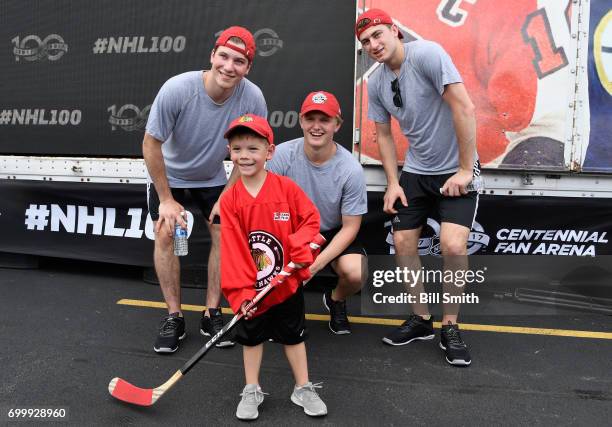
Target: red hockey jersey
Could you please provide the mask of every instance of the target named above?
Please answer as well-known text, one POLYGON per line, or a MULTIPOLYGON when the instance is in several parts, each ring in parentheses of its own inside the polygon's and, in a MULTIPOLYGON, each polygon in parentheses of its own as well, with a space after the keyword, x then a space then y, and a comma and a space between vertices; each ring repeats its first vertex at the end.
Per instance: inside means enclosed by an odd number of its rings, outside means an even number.
POLYGON ((284 301, 294 294, 301 282, 310 276, 307 266, 314 262, 309 244, 319 232, 320 220, 318 210, 302 190, 291 179, 268 172, 264 183, 257 196, 253 198, 240 180, 221 196, 221 279, 222 291, 236 314, 239 310, 241 305, 245 300, 253 300, 257 291, 265 287, 290 261, 306 265, 272 291, 259 305, 255 315, 261 314, 271 307, 284 301))

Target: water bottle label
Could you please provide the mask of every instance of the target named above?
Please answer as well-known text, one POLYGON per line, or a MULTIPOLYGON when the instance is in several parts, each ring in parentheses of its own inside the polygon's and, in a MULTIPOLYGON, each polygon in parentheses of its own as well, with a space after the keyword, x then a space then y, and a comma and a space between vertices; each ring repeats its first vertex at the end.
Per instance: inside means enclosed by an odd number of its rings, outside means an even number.
POLYGON ((186 239, 188 232, 187 234, 187 230, 182 228, 177 224, 175 227, 175 237, 185 237, 186 239))

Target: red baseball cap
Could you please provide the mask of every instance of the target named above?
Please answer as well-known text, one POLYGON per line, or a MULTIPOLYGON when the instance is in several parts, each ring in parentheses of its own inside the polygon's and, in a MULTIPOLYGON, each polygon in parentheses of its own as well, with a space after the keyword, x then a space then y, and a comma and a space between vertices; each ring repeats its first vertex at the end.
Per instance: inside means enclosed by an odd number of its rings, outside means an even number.
MULTIPOLYGON (((359 16, 356 22, 355 27, 355 33, 358 40, 360 35, 367 29, 373 26, 385 24, 388 25, 395 25, 393 21, 389 15, 384 11, 380 9, 370 9, 359 16)), ((398 35, 400 39, 403 39, 403 34, 398 29, 398 35)))
POLYGON ((335 96, 329 92, 321 91, 316 91, 308 94, 302 104, 300 114, 303 115, 311 111, 319 111, 331 117, 341 116, 341 111, 340 106, 335 96))
POLYGON ((248 128, 267 140, 273 146, 273 132, 268 122, 265 118, 252 114, 246 114, 233 119, 224 135, 226 140, 233 130, 240 127, 248 128))
POLYGON ((245 28, 238 26, 232 26, 223 31, 218 38, 215 44, 215 49, 220 46, 225 46, 246 56, 250 63, 253 61, 255 55, 256 47, 253 35, 245 28), (244 42, 245 48, 241 48, 232 43, 227 42, 233 37, 238 38, 244 42))

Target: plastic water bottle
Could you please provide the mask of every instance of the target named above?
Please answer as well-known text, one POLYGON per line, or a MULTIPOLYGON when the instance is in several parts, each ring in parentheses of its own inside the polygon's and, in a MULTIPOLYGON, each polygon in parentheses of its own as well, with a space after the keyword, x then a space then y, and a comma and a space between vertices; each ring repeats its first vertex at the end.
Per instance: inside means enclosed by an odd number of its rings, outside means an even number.
POLYGON ((474 176, 472 181, 466 186, 466 190, 469 192, 480 192, 485 189, 484 188, 484 182, 481 176, 474 176))
MULTIPOLYGON (((474 176, 472 180, 469 184, 466 185, 466 191, 469 192, 479 192, 483 191, 485 187, 484 185, 484 181, 481 176, 474 176)), ((440 188, 440 192, 442 195, 442 188, 440 188)))
POLYGON ((174 255, 179 256, 184 256, 188 254, 188 233, 187 229, 183 229, 178 222, 176 222, 174 232, 174 255))

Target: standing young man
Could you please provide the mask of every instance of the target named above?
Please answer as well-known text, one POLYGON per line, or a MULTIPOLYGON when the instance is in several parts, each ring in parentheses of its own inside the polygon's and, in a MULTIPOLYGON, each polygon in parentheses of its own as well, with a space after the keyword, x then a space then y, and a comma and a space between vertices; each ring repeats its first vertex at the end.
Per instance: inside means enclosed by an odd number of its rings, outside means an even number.
POLYGON ((329 243, 310 267, 312 276, 329 264, 338 275, 338 282, 334 291, 326 291, 323 296, 323 303, 330 313, 329 329, 336 334, 349 334, 351 331, 346 308, 346 298, 358 292, 361 288, 367 276, 367 260, 364 246, 356 239, 361 223, 363 214, 367 213, 367 194, 363 169, 351 153, 333 140, 335 134, 340 128, 342 121, 339 103, 333 94, 321 90, 309 94, 301 105, 300 122, 304 137, 279 144, 274 157, 268 163, 268 169, 275 173, 290 177, 302 188, 317 207, 321 215, 321 230, 329 243))
MULTIPOLYGON (((149 176, 147 191, 149 212, 155 224, 155 240, 154 261, 157 274, 169 314, 161 322, 154 349, 158 354, 177 351, 179 340, 185 337, 185 324, 181 310, 180 287, 180 262, 173 252, 173 234, 176 221, 186 229, 184 202, 187 189, 207 220, 206 224, 211 236, 211 245, 208 262, 208 275, 206 301, 208 309, 202 315, 200 333, 211 337, 224 326, 219 306, 221 297, 219 273, 219 245, 220 233, 218 200, 227 183, 223 161, 227 154, 224 133, 233 118, 248 113, 267 116, 267 107, 261 90, 245 78, 251 68, 255 53, 255 43, 252 34, 244 28, 235 26, 224 30, 217 40, 210 56, 211 70, 187 72, 170 78, 161 88, 150 111, 143 143, 143 153, 149 176)), ((232 346, 234 342, 228 340, 217 343, 218 347, 232 346)), ((236 181, 237 170, 230 178, 230 184, 236 181)))
MULTIPOLYGON (((478 204, 478 193, 466 191, 466 186, 480 173, 475 141, 476 127, 474 108, 458 72, 447 53, 436 43, 420 40, 404 44, 401 40, 403 36, 388 14, 380 9, 370 9, 357 18, 355 32, 364 49, 372 59, 382 64, 368 80, 368 117, 376 123, 377 139, 388 186, 384 198, 384 212, 394 214, 393 227, 396 261, 402 267, 420 269, 418 258, 418 243, 422 227, 431 212, 437 213, 441 221, 440 241, 446 269, 467 269, 467 241, 478 204), (398 179, 396 153, 390 125, 391 116, 396 118, 410 145, 405 158, 401 178, 398 179)), ((462 340, 457 323, 458 305, 444 305, 440 346, 445 352, 447 363, 466 366, 472 361, 466 345, 462 340)), ((413 313, 405 323, 382 339, 386 343, 392 345, 404 345, 416 340, 434 339, 433 321, 426 304, 413 304, 413 313)), ((455 294, 463 292, 452 283, 444 282, 444 289, 455 294)), ((423 283, 417 283, 412 292, 423 293, 423 283)))

